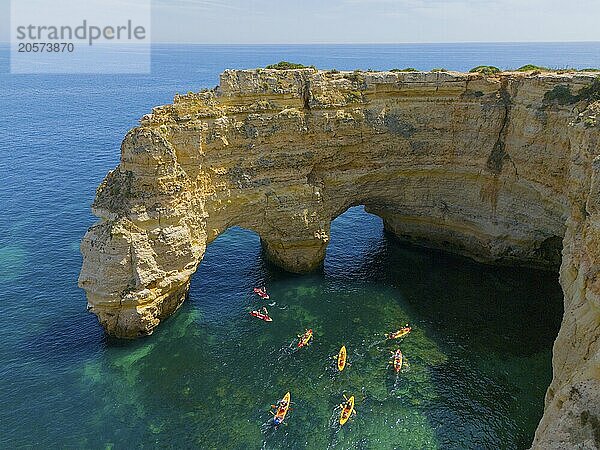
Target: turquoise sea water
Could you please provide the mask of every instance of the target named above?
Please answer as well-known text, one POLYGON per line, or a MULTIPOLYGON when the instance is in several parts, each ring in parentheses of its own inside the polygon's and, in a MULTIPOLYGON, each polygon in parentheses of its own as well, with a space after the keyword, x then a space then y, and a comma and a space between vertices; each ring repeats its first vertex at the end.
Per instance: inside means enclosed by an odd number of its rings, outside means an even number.
POLYGON ((557 67, 599 65, 600 43, 579 44, 480 44, 380 46, 158 46, 154 49, 152 74, 135 76, 83 75, 8 75, 8 48, 0 48, 0 312, 0 447, 73 448, 390 448, 527 448, 543 409, 543 395, 551 377, 551 346, 559 327, 562 308, 561 293, 554 273, 483 266, 466 259, 406 246, 383 234, 380 220, 355 207, 334 221, 331 242, 323 270, 304 276, 289 275, 265 264, 257 235, 234 227, 213 243, 193 281, 189 299, 177 314, 161 326, 153 336, 132 343, 107 339, 93 316, 86 313, 84 293, 75 286, 82 259, 77 246, 94 219, 88 211, 97 185, 118 162, 120 140, 152 106, 170 102, 174 94, 217 85, 219 72, 226 68, 256 67, 286 59, 325 68, 445 67, 462 71, 483 63, 513 68, 527 63, 557 67), (409 365, 397 378, 386 366, 393 345, 384 341, 382 334, 410 321, 415 330, 400 344, 409 365), (251 319, 246 312, 262 303, 251 292, 251 288, 266 283, 276 304, 271 308, 273 324, 251 319), (268 427, 269 406, 289 389, 295 404, 284 426, 275 431, 268 427), (344 393, 356 395, 358 415, 342 429, 336 428, 334 408, 344 393), (342 375, 331 372, 329 357, 345 343, 352 365, 342 375), (290 347, 296 335, 309 326, 315 330, 315 344, 296 353, 290 347))

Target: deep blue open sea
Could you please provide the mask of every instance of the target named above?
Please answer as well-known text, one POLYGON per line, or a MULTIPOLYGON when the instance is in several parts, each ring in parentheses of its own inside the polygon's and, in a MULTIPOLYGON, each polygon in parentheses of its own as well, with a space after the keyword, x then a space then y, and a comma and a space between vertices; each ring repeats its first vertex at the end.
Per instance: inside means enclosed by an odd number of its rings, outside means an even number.
POLYGON ((131 343, 107 339, 94 316, 87 313, 84 294, 76 285, 81 259, 78 243, 94 219, 89 210, 97 185, 118 162, 121 138, 155 105, 169 103, 175 94, 216 86, 219 73, 226 68, 253 68, 287 59, 325 69, 444 68, 462 71, 484 63, 512 69, 528 63, 553 67, 600 67, 600 43, 532 44, 325 45, 295 46, 155 46, 150 75, 9 75, 8 47, 0 49, 0 448, 203 448, 488 449, 528 448, 543 408, 543 397, 551 376, 551 347, 561 321, 562 301, 556 273, 484 266, 467 259, 407 246, 384 234, 380 218, 365 213, 361 207, 352 208, 333 222, 331 242, 323 270, 304 276, 287 275, 263 262, 258 236, 249 231, 233 227, 211 245, 193 281, 188 302, 152 336, 131 343), (387 366, 389 354, 398 344, 385 342, 382 334, 410 321, 415 330, 400 344, 409 365, 396 377, 387 366), (251 320, 247 311, 261 303, 250 292, 258 284, 267 284, 276 303, 272 308, 273 324, 251 320), (285 426, 274 431, 269 425, 269 406, 289 390, 295 403, 285 426), (340 430, 334 409, 344 393, 355 396, 358 415, 340 430), (329 357, 345 343, 352 365, 339 375, 332 371, 329 357), (296 334, 309 327, 315 330, 315 344, 296 353, 290 350, 296 334))

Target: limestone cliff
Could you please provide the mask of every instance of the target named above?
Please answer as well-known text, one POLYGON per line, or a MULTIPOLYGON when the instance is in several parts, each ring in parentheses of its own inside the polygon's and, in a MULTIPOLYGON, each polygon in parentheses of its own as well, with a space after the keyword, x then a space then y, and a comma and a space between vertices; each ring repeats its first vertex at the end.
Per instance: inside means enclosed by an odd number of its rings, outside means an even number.
POLYGON ((547 397, 545 414, 536 435, 535 447, 600 446, 600 282, 597 275, 600 258, 600 162, 595 162, 600 134, 596 121, 600 86, 593 76, 584 74, 529 74, 503 73, 492 77, 458 73, 326 72, 309 69, 281 71, 263 69, 223 72, 218 89, 176 97, 173 104, 155 108, 123 140, 120 165, 108 175, 99 188, 92 210, 101 220, 88 231, 82 243, 84 261, 79 283, 86 292, 89 306, 109 334, 125 338, 148 334, 183 302, 193 275, 210 241, 235 224, 258 232, 268 259, 291 272, 306 272, 318 267, 325 255, 331 221, 352 205, 364 204, 367 210, 382 217, 387 228, 401 238, 465 254, 482 261, 550 267, 561 265, 561 281, 565 294, 565 318, 554 349, 554 378, 547 397))
POLYGON ((547 392, 544 415, 537 429, 534 447, 541 449, 562 449, 571 448, 600 449, 600 272, 600 130, 596 122, 600 115, 600 102, 595 102, 582 112, 567 130, 571 145, 570 152, 571 162, 565 188, 569 199, 570 211, 563 243, 560 279, 564 294, 564 315, 561 327, 553 348, 553 380, 547 392))

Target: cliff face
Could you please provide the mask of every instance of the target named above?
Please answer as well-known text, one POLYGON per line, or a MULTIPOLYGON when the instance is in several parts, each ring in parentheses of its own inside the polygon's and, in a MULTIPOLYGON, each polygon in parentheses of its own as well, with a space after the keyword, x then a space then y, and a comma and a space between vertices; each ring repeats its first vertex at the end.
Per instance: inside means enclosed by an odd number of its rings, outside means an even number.
POLYGON ((571 144, 569 173, 565 190, 568 196, 570 209, 564 241, 562 264, 560 270, 560 280, 564 293, 564 315, 561 327, 553 348, 553 380, 547 392, 544 415, 536 432, 534 447, 542 449, 557 449, 573 448, 600 449, 600 224, 600 130, 596 122, 600 115, 600 102, 595 102, 582 112, 567 130, 571 144))
POLYGON ((79 283, 86 291, 89 305, 109 334, 124 338, 148 334, 182 303, 207 244, 233 224, 257 231, 268 259, 291 272, 314 270, 324 259, 331 221, 351 206, 361 204, 384 219, 385 227, 400 237, 465 254, 482 261, 550 267, 561 265, 561 281, 565 294, 565 318, 554 349, 554 379, 548 391, 546 411, 533 443, 540 448, 580 444, 600 446, 600 282, 596 277, 600 260, 599 183, 600 163, 594 163, 600 137, 600 128, 596 125, 598 85, 590 75, 532 75, 507 73, 487 78, 477 74, 439 73, 332 73, 307 69, 284 71, 266 70, 226 71, 217 90, 176 97, 173 104, 156 108, 125 136, 120 164, 100 185, 92 210, 101 220, 88 231, 82 243, 84 261, 79 283))

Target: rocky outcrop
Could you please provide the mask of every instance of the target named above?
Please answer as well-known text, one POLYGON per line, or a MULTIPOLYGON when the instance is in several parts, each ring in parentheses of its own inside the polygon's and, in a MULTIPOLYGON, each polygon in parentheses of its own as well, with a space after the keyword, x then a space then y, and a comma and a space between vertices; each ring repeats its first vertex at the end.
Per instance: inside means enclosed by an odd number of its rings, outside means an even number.
POLYGON ((599 446, 600 314, 600 282, 597 277, 600 254, 599 189, 597 156, 600 131, 596 123, 599 82, 587 74, 529 74, 503 73, 492 77, 458 73, 326 72, 309 69, 282 71, 262 69, 224 72, 216 90, 176 97, 173 104, 155 108, 123 140, 121 162, 100 185, 92 210, 101 220, 88 231, 81 245, 84 260, 79 282, 86 292, 89 306, 109 334, 124 338, 149 334, 184 301, 193 275, 208 244, 233 224, 258 232, 267 258, 291 272, 308 272, 322 264, 329 237, 329 223, 350 206, 361 204, 383 218, 386 228, 401 238, 465 254, 482 261, 559 268, 565 295, 565 318, 554 349, 554 378, 547 395, 546 410, 533 446, 538 448, 599 446))

